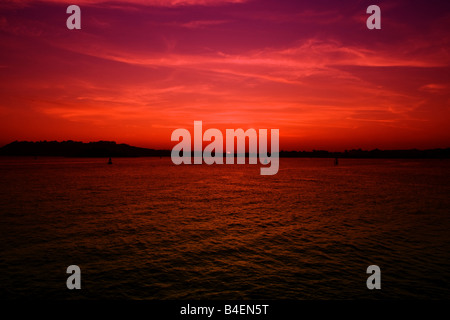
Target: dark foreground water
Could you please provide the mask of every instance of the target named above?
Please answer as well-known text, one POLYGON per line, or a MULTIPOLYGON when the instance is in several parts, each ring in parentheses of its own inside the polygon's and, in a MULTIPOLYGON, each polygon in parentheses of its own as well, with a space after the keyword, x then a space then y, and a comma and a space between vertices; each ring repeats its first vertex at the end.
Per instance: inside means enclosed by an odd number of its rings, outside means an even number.
POLYGON ((174 166, 169 158, 114 159, 114 165, 107 165, 105 159, 21 158, 0 158, 0 297, 54 298, 63 299, 93 298, 101 299, 259 299, 450 298, 450 160, 342 160, 335 168, 332 159, 281 159, 279 173, 274 176, 260 176, 259 165, 174 166), (366 288, 367 267, 373 264, 380 266, 382 274, 382 290, 372 291, 366 288), (77 264, 81 269, 82 290, 66 289, 66 267, 77 264))

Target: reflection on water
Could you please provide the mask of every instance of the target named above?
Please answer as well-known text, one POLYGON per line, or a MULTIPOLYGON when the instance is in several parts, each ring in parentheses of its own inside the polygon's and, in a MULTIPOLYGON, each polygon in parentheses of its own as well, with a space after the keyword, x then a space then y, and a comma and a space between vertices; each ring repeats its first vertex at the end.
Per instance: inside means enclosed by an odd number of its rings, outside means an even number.
POLYGON ((450 162, 446 160, 362 160, 340 159, 339 166, 334 166, 334 159, 280 159, 280 171, 274 176, 260 176, 260 165, 204 165, 174 166, 169 158, 113 159, 113 165, 107 165, 105 159, 0 158, 0 207, 1 225, 0 292, 2 297, 156 299, 332 299, 367 298, 450 298, 450 290, 446 281, 450 275, 450 215, 450 162), (372 292, 366 288, 366 268, 372 264, 380 265, 382 273, 382 290, 372 292), (82 274, 82 290, 70 291, 66 288, 66 267, 73 264, 80 266, 82 274))

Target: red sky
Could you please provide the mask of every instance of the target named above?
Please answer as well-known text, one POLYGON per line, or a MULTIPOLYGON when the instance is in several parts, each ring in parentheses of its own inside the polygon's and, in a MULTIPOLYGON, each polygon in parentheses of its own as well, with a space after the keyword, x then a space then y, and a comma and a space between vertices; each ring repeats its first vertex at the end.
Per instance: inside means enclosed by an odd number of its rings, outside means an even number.
POLYGON ((446 1, 374 1, 350 0, 346 1, 206 0, 41 1, 18 0, 0 2, 0 146, 15 140, 70 140, 85 141, 110 140, 144 147, 171 148, 176 144, 170 141, 171 132, 178 127, 193 130, 193 120, 202 120, 204 128, 280 129, 280 148, 284 150, 326 149, 331 151, 357 148, 374 149, 450 147, 450 33, 450 3, 446 1), (382 13, 382 30, 366 29, 366 8, 373 3, 379 5, 382 13), (68 30, 66 9, 71 3, 81 6, 82 30, 68 30))

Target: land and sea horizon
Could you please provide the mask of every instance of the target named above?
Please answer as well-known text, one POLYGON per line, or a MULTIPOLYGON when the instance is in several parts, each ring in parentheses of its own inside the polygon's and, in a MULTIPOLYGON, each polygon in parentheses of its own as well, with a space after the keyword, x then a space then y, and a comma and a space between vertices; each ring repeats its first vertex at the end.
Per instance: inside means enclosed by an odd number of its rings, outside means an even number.
MULTIPOLYGON (((85 142, 69 140, 60 141, 17 141, 17 140, 0 147, 0 156, 24 156, 77 157, 160 157, 171 156, 171 150, 165 149, 158 149, 138 147, 123 143, 118 143, 114 141, 105 141, 85 142)), ((280 158, 361 158, 375 159, 377 158, 384 159, 446 159, 450 158, 450 147, 445 148, 423 149, 415 149, 381 150, 377 148, 369 150, 355 149, 340 151, 314 150, 308 151, 304 150, 300 151, 290 150, 291 151, 282 150, 278 153, 280 158)), ((247 152, 246 157, 250 156, 247 152)))

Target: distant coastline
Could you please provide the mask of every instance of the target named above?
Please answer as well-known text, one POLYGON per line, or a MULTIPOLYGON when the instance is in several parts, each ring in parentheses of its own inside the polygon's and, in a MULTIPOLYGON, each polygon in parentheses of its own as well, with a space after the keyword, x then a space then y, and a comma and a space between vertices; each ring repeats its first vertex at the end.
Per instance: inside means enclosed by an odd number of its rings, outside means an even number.
POLYGON ((69 140, 60 142, 56 141, 41 141, 37 142, 21 141, 15 141, 0 148, 0 156, 39 156, 72 157, 137 157, 160 156, 170 156, 170 151, 166 150, 158 150, 136 147, 125 144, 118 144, 113 141, 101 141, 85 143, 76 141, 69 140))
MULTIPOLYGON (((24 141, 15 141, 0 148, 0 156, 31 156, 35 157, 40 156, 69 157, 164 157, 171 155, 171 150, 160 150, 137 147, 126 144, 118 144, 113 141, 99 141, 86 143, 69 140, 60 142, 56 141, 40 141, 36 142, 24 141)), ((380 149, 369 150, 355 149, 342 152, 331 152, 323 150, 303 151, 280 151, 279 157, 286 158, 369 158, 374 159, 378 158, 419 159, 446 159, 450 158, 450 148, 439 148, 435 149, 421 150, 416 149, 400 150, 378 150, 380 149)))

